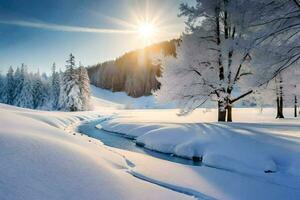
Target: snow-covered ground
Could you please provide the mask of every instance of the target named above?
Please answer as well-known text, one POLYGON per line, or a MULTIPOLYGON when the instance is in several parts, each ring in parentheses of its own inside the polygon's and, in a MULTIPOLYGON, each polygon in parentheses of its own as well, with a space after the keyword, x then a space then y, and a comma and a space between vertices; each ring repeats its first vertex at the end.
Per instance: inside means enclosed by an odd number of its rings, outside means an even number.
POLYGON ((110 102, 112 97, 101 98, 109 94, 99 92, 98 96, 94 98, 95 107, 96 111, 72 113, 35 111, 0 104, 0 199, 7 200, 24 199, 28 200, 59 199, 188 199, 223 199, 227 200, 238 199, 300 199, 300 123, 297 119, 274 120, 274 109, 266 109, 261 113, 256 109, 234 109, 234 117, 235 123, 228 124, 215 122, 215 110, 198 110, 189 116, 181 117, 176 116, 177 110, 162 109, 154 110, 137 110, 121 109, 125 103, 118 101, 110 102), (74 132, 77 125, 84 121, 92 120, 103 116, 111 119, 101 124, 104 129, 135 136, 138 142, 143 143, 148 148, 187 157, 199 156, 203 158, 203 166, 184 165, 159 159, 145 155, 105 146, 99 141, 74 132))
POLYGON ((207 111, 199 109, 190 116, 184 117, 176 117, 176 110, 148 110, 132 112, 122 112, 101 124, 103 130, 124 134, 135 137, 137 142, 149 149, 189 158, 201 158, 203 165, 249 176, 258 177, 269 181, 275 184, 280 184, 290 187, 294 187, 300 190, 300 124, 298 119, 294 119, 274 120, 274 109, 266 109, 261 112, 253 108, 245 109, 234 109, 235 117, 240 119, 233 123, 217 123, 213 121, 216 115, 216 110, 207 111))
POLYGON ((143 96, 138 98, 134 98, 127 95, 126 93, 122 92, 111 92, 111 91, 95 87, 95 86, 91 85, 91 90, 93 95, 94 109, 98 110, 100 108, 101 110, 102 106, 110 107, 113 107, 129 109, 140 109, 157 108, 155 109, 162 108, 174 108, 174 105, 170 104, 160 104, 156 102, 154 97, 152 96, 143 96))
POLYGON ((1 124, 0 129, 0 200, 11 200, 24 199, 28 200, 59 199, 59 200, 68 199, 88 200, 93 199, 191 199, 191 197, 136 178, 129 173, 130 169, 133 165, 117 152, 104 146, 100 142, 72 132, 69 126, 78 123, 83 120, 99 116, 95 112, 79 113, 39 112, 12 107, 1 104, 0 109, 1 114, 0 119, 1 124))

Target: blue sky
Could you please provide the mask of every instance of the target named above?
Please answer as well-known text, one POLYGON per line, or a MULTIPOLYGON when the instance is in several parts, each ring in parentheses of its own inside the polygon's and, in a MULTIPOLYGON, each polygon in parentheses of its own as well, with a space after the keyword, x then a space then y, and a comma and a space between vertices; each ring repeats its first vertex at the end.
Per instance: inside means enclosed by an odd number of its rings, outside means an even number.
POLYGON ((144 43, 137 33, 132 33, 135 28, 130 27, 137 24, 137 19, 145 19, 147 15, 149 20, 156 19, 158 33, 150 41, 156 42, 178 37, 184 29, 183 19, 177 17, 179 4, 184 0, 83 0, 4 0, 0 0, 0 71, 4 74, 10 65, 15 67, 23 63, 27 65, 31 71, 39 69, 48 73, 53 62, 56 62, 58 67, 64 67, 65 61, 71 52, 75 55, 77 62, 81 61, 85 65, 89 65, 109 60, 117 57, 130 50, 142 47, 144 43))

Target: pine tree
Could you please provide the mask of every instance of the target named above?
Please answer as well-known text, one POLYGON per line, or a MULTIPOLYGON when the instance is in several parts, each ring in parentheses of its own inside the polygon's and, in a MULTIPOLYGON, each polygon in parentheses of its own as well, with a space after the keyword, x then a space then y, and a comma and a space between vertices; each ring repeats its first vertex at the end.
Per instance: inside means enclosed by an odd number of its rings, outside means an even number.
POLYGON ((15 82, 14 81, 14 71, 12 67, 10 67, 7 73, 6 78, 4 93, 4 103, 11 105, 13 105, 14 97, 15 82))
POLYGON ((52 107, 51 90, 51 80, 47 75, 46 73, 43 73, 41 77, 42 85, 42 94, 40 103, 40 107, 39 108, 43 110, 50 110, 54 109, 52 107))
POLYGON ((82 104, 81 110, 89 110, 91 105, 90 104, 91 95, 90 88, 90 82, 86 68, 81 65, 80 66, 78 70, 79 81, 80 97, 82 104))
POLYGON ((18 67, 14 74, 14 90, 13 105, 17 105, 20 100, 19 99, 21 98, 20 95, 23 88, 23 86, 25 78, 25 72, 26 68, 24 64, 22 64, 21 68, 18 67))
POLYGON ((58 72, 56 72, 56 66, 54 62, 52 68, 51 86, 51 93, 52 109, 56 110, 57 108, 58 110, 59 103, 60 87, 60 76, 58 72))
POLYGON ((32 88, 33 104, 33 108, 36 109, 42 106, 43 106, 43 94, 44 90, 43 85, 39 71, 35 74, 34 73, 32 84, 32 88))
POLYGON ((67 61, 66 70, 63 74, 62 79, 60 97, 59 101, 60 107, 61 110, 70 111, 77 111, 81 110, 82 104, 81 97, 80 99, 79 79, 77 71, 76 73, 75 64, 75 58, 71 53, 70 56, 68 60, 67 61))
POLYGON ((17 107, 29 108, 33 108, 33 97, 31 80, 28 73, 27 74, 27 70, 23 71, 24 75, 23 75, 24 77, 23 86, 21 91, 14 105, 19 106, 17 107))
POLYGON ((1 75, 3 74, 0 74, 0 103, 5 103, 5 82, 6 80, 4 79, 6 78, 1 75))

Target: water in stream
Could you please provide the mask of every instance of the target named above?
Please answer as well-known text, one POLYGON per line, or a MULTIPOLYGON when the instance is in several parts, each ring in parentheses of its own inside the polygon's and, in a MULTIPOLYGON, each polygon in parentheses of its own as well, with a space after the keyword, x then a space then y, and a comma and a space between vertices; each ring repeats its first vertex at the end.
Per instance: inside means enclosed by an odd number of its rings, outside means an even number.
POLYGON ((97 120, 87 123, 80 125, 78 129, 80 133, 82 133, 88 136, 99 140, 108 146, 121 149, 140 153, 152 156, 161 159, 173 162, 189 165, 200 165, 200 162, 195 162, 191 160, 178 157, 174 156, 172 156, 169 154, 161 153, 143 148, 144 147, 140 147, 135 144, 134 140, 127 138, 119 134, 109 132, 96 128, 96 125, 100 124, 103 119, 101 120, 97 120))

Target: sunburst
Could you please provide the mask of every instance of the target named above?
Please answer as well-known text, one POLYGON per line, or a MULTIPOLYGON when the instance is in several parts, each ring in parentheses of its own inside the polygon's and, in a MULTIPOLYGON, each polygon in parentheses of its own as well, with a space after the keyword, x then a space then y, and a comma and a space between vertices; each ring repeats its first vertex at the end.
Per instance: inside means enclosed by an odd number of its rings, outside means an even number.
POLYGON ((146 4, 142 5, 130 6, 129 8, 131 16, 127 17, 130 18, 126 20, 105 16, 110 20, 115 23, 124 27, 126 30, 131 32, 137 36, 137 41, 140 45, 139 46, 144 45, 142 46, 148 45, 152 43, 167 39, 179 37, 181 31, 179 31, 183 25, 178 23, 171 23, 177 20, 175 19, 166 17, 167 10, 171 8, 169 4, 163 5, 161 3, 160 8, 155 8, 150 6, 150 1, 146 1, 146 4))

